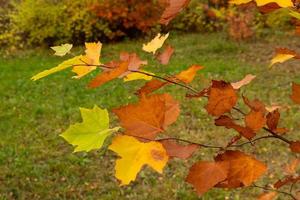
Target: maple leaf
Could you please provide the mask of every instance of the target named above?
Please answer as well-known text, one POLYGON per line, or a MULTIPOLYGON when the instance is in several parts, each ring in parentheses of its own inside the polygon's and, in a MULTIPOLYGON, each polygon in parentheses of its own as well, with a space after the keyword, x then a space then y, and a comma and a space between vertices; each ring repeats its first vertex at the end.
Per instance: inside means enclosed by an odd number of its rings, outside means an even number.
MULTIPOLYGON (((292 7, 293 5, 293 4, 292 0, 255 0, 255 1, 257 4, 257 6, 263 6, 270 3, 274 3, 278 4, 281 7, 292 7)), ((230 3, 233 4, 238 4, 236 5, 248 3, 252 1, 253 0, 230 0, 230 3)))
POLYGON ((226 180, 218 184, 217 187, 234 188, 246 186, 250 185, 266 172, 267 168, 265 164, 246 154, 242 152, 238 151, 233 151, 229 150, 231 151, 226 151, 222 154, 220 154, 214 159, 218 162, 226 162, 226 160, 229 164, 229 168, 228 173, 226 180))
POLYGON ((182 159, 187 159, 192 156, 192 155, 195 151, 199 149, 199 146, 195 144, 181 145, 176 142, 169 140, 163 140, 159 142, 165 147, 167 153, 169 157, 176 157, 182 159))
POLYGON ((278 194, 278 193, 274 191, 275 192, 271 192, 263 193, 257 197, 257 200, 272 200, 276 198, 278 194))
POLYGON ((120 55, 120 60, 124 62, 128 62, 129 63, 128 65, 128 69, 131 70, 137 70, 143 65, 147 65, 148 63, 147 61, 141 60, 137 54, 135 53, 131 53, 131 54, 127 52, 121 52, 120 55))
POLYGON ((177 102, 168 94, 161 94, 157 95, 153 95, 149 96, 142 95, 139 100, 138 104, 132 104, 115 109, 112 111, 117 115, 121 122, 122 127, 126 128, 126 135, 130 135, 134 136, 141 137, 148 139, 154 139, 158 133, 162 132, 169 125, 175 122, 179 114, 179 106, 177 102))
POLYGON ((159 22, 162 24, 166 25, 174 18, 175 18, 178 13, 182 10, 189 4, 190 0, 169 0, 168 2, 169 4, 164 11, 161 17, 159 22))
POLYGON ((223 81, 218 81, 212 80, 212 85, 209 92, 208 103, 205 107, 208 113, 214 116, 219 116, 225 113, 230 111, 234 106, 236 103, 238 98, 236 93, 231 84, 227 83, 223 81))
POLYGON ((300 104, 300 84, 294 83, 292 85, 292 92, 291 96, 290 96, 294 103, 299 104, 300 104))
POLYGON ((80 108, 80 110, 83 122, 72 125, 64 132, 60 136, 64 138, 68 142, 74 146, 76 146, 73 152, 84 151, 88 151, 101 148, 105 139, 114 132, 120 128, 118 127, 109 130, 109 120, 108 113, 106 109, 102 109, 96 106, 92 109, 80 108))
POLYGON ((278 134, 283 134, 287 132, 289 130, 284 128, 279 128, 277 127, 279 122, 280 117, 280 113, 279 113, 278 109, 277 109, 272 112, 268 113, 267 117, 267 121, 266 123, 269 129, 278 134))
POLYGON ((59 46, 55 46, 51 47, 50 48, 55 51, 55 54, 54 55, 58 56, 62 56, 60 57, 67 55, 65 54, 69 53, 73 46, 72 44, 63 44, 59 46))
POLYGON ((107 82, 108 82, 119 77, 119 76, 127 71, 128 71, 128 64, 127 62, 123 62, 116 68, 110 71, 106 71, 101 73, 94 78, 89 84, 88 86, 91 88, 95 88, 100 86, 107 82))
POLYGON ((165 65, 167 65, 168 64, 170 59, 174 52, 174 48, 172 48, 169 44, 162 53, 157 56, 158 61, 162 64, 165 65))
POLYGON ((252 82, 252 79, 253 81, 256 77, 255 75, 249 74, 247 75, 241 80, 237 82, 231 83, 232 87, 237 90, 238 89, 242 88, 241 87, 246 85, 252 82))
POLYGON ((233 129, 237 131, 239 133, 244 137, 248 139, 252 139, 256 135, 254 131, 248 127, 244 127, 235 123, 230 117, 222 115, 219 118, 215 120, 215 125, 218 126, 223 126, 227 128, 228 129, 233 129))
POLYGON ((168 157, 166 151, 163 147, 159 142, 153 142, 144 143, 139 141, 133 137, 128 136, 124 135, 118 135, 113 139, 112 143, 109 147, 109 149, 117 153, 121 158, 116 161, 115 170, 115 174, 116 178, 120 180, 122 185, 128 185, 130 182, 135 180, 138 173, 144 165, 148 165, 158 172, 162 173, 164 167, 168 161, 168 157))
POLYGON ((143 44, 143 48, 142 49, 147 52, 155 54, 155 53, 158 49, 162 47, 166 39, 168 38, 169 34, 168 32, 166 35, 162 35, 159 33, 158 32, 157 36, 148 43, 147 44, 143 44))
POLYGON ((290 148, 292 152, 296 153, 300 153, 300 141, 293 141, 291 142, 290 143, 290 148))
POLYGON ((192 65, 192 66, 176 75, 175 74, 175 78, 176 78, 181 81, 187 84, 191 82, 192 82, 196 75, 197 71, 202 69, 205 67, 197 65, 192 65))
POLYGON ((215 186, 220 182, 224 181, 227 177, 229 166, 228 162, 217 162, 199 161, 190 168, 189 173, 186 179, 187 182, 193 185, 199 195, 201 195, 208 191, 210 189, 215 186))
POLYGON ((145 80, 151 80, 152 78, 152 76, 149 76, 152 75, 154 75, 154 73, 149 72, 142 70, 139 71, 141 72, 148 73, 146 74, 145 74, 137 72, 130 73, 126 76, 125 76, 123 80, 125 81, 123 82, 126 82, 136 80, 142 79, 145 80), (147 75, 147 74, 151 74, 149 75, 147 75))

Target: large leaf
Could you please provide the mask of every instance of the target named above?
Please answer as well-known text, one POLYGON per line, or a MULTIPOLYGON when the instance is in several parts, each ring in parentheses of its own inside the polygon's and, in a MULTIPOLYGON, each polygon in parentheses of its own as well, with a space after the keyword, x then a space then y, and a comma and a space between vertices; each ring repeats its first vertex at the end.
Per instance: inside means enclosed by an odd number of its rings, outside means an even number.
POLYGON ((166 151, 163 147, 159 142, 151 142, 145 143, 139 141, 133 137, 124 135, 119 135, 114 138, 112 143, 109 147, 109 149, 117 153, 121 158, 116 161, 115 170, 115 176, 121 181, 121 185, 126 185, 135 180, 138 173, 144 165, 148 165, 161 174, 168 160, 168 157, 166 151))
POLYGON ((77 123, 71 126, 64 132, 61 135, 64 139, 74 146, 75 146, 74 152, 83 151, 88 151, 101 148, 105 139, 115 131, 116 131, 120 128, 118 127, 109 130, 109 118, 108 113, 106 109, 102 109, 96 106, 92 109, 80 108, 82 119, 82 123, 77 123))

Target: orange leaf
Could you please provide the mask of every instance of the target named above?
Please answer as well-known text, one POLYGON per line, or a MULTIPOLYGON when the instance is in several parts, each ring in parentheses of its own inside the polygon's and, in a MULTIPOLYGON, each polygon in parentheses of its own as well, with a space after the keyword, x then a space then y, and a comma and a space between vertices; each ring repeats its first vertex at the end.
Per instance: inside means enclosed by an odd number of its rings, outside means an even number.
POLYGON ((229 129, 233 129, 240 133, 243 136, 248 139, 254 138, 256 134, 255 133, 253 130, 247 127, 243 127, 235 123, 230 117, 222 115, 222 116, 215 120, 215 125, 218 126, 223 126, 229 129))
POLYGON ((292 86, 292 95, 290 96, 294 103, 299 104, 300 104, 300 84, 293 83, 292 86))
POLYGON ((268 193, 264 193, 258 196, 257 200, 272 200, 276 198, 277 196, 277 192, 266 192, 268 193))
POLYGON ((286 185, 298 182, 299 180, 300 182, 300 176, 294 176, 296 177, 292 176, 287 176, 282 180, 278 180, 274 185, 275 188, 278 189, 286 185))
POLYGON ((189 4, 190 0, 168 0, 169 5, 166 8, 163 13, 159 22, 160 23, 166 25, 174 18, 175 18, 177 14, 189 4))
POLYGON ((265 164, 246 154, 242 152, 238 151, 227 151, 222 154, 220 154, 214 159, 218 162, 225 161, 229 162, 229 168, 228 175, 225 181, 224 181, 217 185, 219 187, 230 188, 234 188, 246 186, 249 186, 266 172, 267 168, 265 164))
POLYGON ((292 175, 295 174, 298 167, 300 163, 300 159, 296 158, 298 159, 291 160, 293 161, 285 166, 284 171, 288 174, 292 175))
POLYGON ((89 83, 89 87, 92 88, 98 87, 105 83, 117 78, 121 75, 127 71, 128 71, 128 63, 126 62, 124 62, 120 64, 120 66, 110 71, 106 71, 102 73, 101 73, 97 76, 89 83))
POLYGON ((231 84, 227 83, 223 81, 218 81, 212 80, 212 85, 209 92, 208 104, 205 107, 208 113, 214 116, 219 116, 225 113, 230 111, 234 106, 236 103, 238 98, 236 93, 231 84))
POLYGON ((166 150, 169 157, 175 157, 183 159, 186 159, 192 156, 193 153, 197 150, 198 150, 199 146, 195 144, 183 145, 181 145, 173 141, 169 140, 163 140, 159 143, 163 143, 162 144, 166 150))
POLYGON ((152 80, 148 82, 141 88, 136 92, 138 95, 145 94, 146 94, 146 95, 151 93, 155 91, 168 84, 169 84, 168 82, 164 82, 157 79, 152 79, 152 80))
MULTIPOLYGON (((137 54, 135 53, 131 53, 131 54, 127 52, 121 52, 120 55, 120 60, 123 62, 128 62, 128 69, 131 70, 138 70, 142 65, 146 65, 149 63, 146 61, 141 60, 137 54)), ((121 78, 129 74, 131 72, 128 72, 123 74, 119 77, 121 78)))
POLYGON ((150 139, 154 139, 158 133, 162 132, 166 127, 176 121, 179 114, 179 107, 177 102, 168 94, 162 94, 149 96, 142 95, 138 103, 125 106, 112 110, 117 115, 121 122, 121 124, 126 130, 126 135, 130 135, 150 139))
POLYGON ((267 118, 267 122, 266 122, 269 129, 276 133, 281 134, 285 133, 289 130, 288 129, 282 128, 277 128, 279 122, 280 116, 280 114, 277 108, 275 111, 268 113, 267 118))
POLYGON ((259 131, 262 127, 263 128, 266 123, 266 120, 264 112, 260 111, 251 111, 250 113, 245 116, 245 122, 246 126, 253 130, 255 132, 259 131))
POLYGON ((199 161, 190 168, 189 173, 186 179, 187 182, 193 185, 199 195, 203 194, 216 185, 220 182, 225 180, 227 178, 228 170, 228 162, 217 162, 199 161))
POLYGON ((174 77, 176 78, 183 82, 187 84, 191 82, 192 82, 196 75, 197 71, 203 69, 204 67, 197 65, 193 65, 188 68, 188 69, 181 72, 177 75, 174 77))
POLYGON ((167 65, 168 64, 170 59, 174 52, 174 48, 172 48, 169 44, 162 53, 157 56, 158 61, 162 64, 165 65, 167 65))
POLYGON ((292 152, 296 153, 300 153, 300 141, 292 141, 290 144, 290 148, 292 152))

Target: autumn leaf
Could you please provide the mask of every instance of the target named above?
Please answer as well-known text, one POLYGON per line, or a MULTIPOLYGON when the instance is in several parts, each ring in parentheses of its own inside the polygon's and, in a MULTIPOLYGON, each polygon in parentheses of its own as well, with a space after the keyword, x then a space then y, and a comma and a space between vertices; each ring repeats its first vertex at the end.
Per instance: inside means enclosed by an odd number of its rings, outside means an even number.
POLYGON ((230 111, 235 105, 236 103, 238 98, 236 93, 231 84, 227 83, 223 81, 218 81, 212 80, 212 85, 209 92, 208 103, 205 108, 209 114, 215 116, 219 116, 225 113, 230 111))
POLYGON ((283 134, 289 131, 287 130, 289 129, 283 128, 279 128, 277 127, 279 122, 280 116, 280 114, 277 108, 275 111, 268 113, 267 117, 265 118, 267 118, 267 122, 266 123, 269 129, 278 134, 283 134))
MULTIPOLYGON (((145 60, 141 60, 141 58, 135 53, 121 52, 120 55, 120 61, 124 62, 128 62, 128 69, 132 71, 138 70, 140 69, 142 65, 146 65, 149 63, 145 60)), ((120 76, 120 78, 124 77, 131 73, 132 72, 126 72, 120 76)))
POLYGON ((283 63, 293 58, 298 58, 299 56, 295 51, 284 48, 280 48, 276 49, 276 54, 272 59, 269 67, 271 68, 274 64, 279 63, 283 63))
POLYGON ((215 159, 218 162, 228 162, 229 164, 229 168, 227 178, 222 182, 217 185, 217 187, 232 188, 242 187, 245 186, 249 186, 266 172, 267 168, 265 164, 257 160, 251 156, 239 151, 234 151, 230 150, 218 155, 215 159))
POLYGON ((190 0, 168 0, 168 5, 164 11, 160 19, 159 23, 166 25, 168 25, 168 24, 172 19, 176 17, 176 15, 180 12, 189 4, 190 0))
POLYGON ((54 55, 58 56, 62 56, 60 57, 67 55, 65 54, 69 53, 73 46, 72 44, 63 44, 59 46, 54 46, 50 48, 55 51, 55 54, 54 55))
MULTIPOLYGON (((293 4, 292 0, 254 0, 257 4, 257 6, 263 6, 270 3, 275 3, 279 5, 279 6, 284 8, 285 7, 292 7, 293 5, 293 4)), ((230 0, 230 3, 233 4, 238 4, 236 5, 248 3, 252 1, 253 0, 230 0)))
POLYGON ((257 200, 274 200, 277 196, 278 195, 277 192, 273 191, 275 192, 269 192, 263 193, 257 197, 257 200))
POLYGON ((225 180, 227 177, 229 166, 228 162, 217 162, 199 161, 190 168, 189 173, 186 179, 187 182, 193 185, 199 195, 203 194, 216 185, 221 182, 225 180))
POLYGON ((285 167, 284 169, 285 173, 290 174, 288 175, 292 175, 296 174, 297 170, 298 166, 299 168, 300 163, 300 159, 299 158, 293 159, 290 164, 289 162, 285 167))
POLYGON ((242 88, 241 87, 246 85, 252 82, 252 79, 253 81, 256 77, 255 75, 249 74, 247 75, 241 80, 237 82, 231 83, 232 87, 237 90, 238 89, 242 88))
POLYGON ((145 71, 144 70, 140 70, 140 72, 144 72, 145 73, 142 73, 136 72, 130 73, 123 79, 125 83, 126 82, 136 80, 142 79, 144 80, 148 80, 148 81, 152 79, 152 76, 149 76, 152 75, 154 75, 154 73, 145 71), (148 74, 143 74, 146 73, 148 74), (150 75, 146 75, 149 74, 150 74, 150 75))
POLYGON ((165 147, 167 153, 170 158, 176 157, 177 158, 183 159, 187 159, 192 156, 192 155, 195 151, 199 149, 199 146, 195 144, 182 145, 177 143, 177 142, 170 140, 163 140, 159 142, 165 147))
POLYGON ((266 123, 266 119, 265 114, 263 111, 256 111, 252 110, 250 113, 245 116, 245 121, 246 127, 248 127, 254 131, 255 132, 259 131, 262 127, 263 128, 266 123))
POLYGON ((168 38, 169 34, 168 32, 166 35, 162 35, 159 33, 158 32, 157 36, 148 43, 147 44, 143 44, 143 48, 142 49, 147 52, 155 54, 158 49, 162 47, 166 39, 168 38))
POLYGON ((293 184, 299 182, 300 180, 300 176, 294 176, 288 175, 290 176, 286 176, 284 179, 280 180, 279 180, 274 184, 274 188, 278 189, 284 186, 289 184, 293 184))
POLYGON ((244 137, 248 139, 251 139, 256 136, 256 134, 253 130, 248 127, 244 127, 235 123, 230 117, 222 115, 217 119, 215 121, 215 125, 218 126, 223 126, 227 128, 228 129, 233 129, 237 131, 239 133, 244 137))
POLYGON ((160 63, 164 65, 167 65, 168 64, 170 59, 174 52, 174 48, 173 48, 169 45, 168 45, 163 52, 158 55, 157 58, 160 63))
POLYGON ((192 82, 196 75, 197 71, 202 69, 205 67, 197 65, 193 65, 188 68, 188 69, 183 71, 176 75, 175 74, 175 78, 176 78, 181 81, 187 84, 191 82, 192 82))
POLYGON ((300 153, 300 141, 293 141, 291 142, 290 143, 290 148, 292 152, 296 153, 300 153))
POLYGON ((162 145, 158 142, 152 142, 144 143, 139 141, 133 137, 124 135, 119 135, 114 138, 112 143, 109 147, 109 149, 117 153, 121 157, 116 161, 115 170, 115 174, 116 178, 120 180, 122 185, 128 185, 130 182, 135 180, 137 175, 144 165, 148 165, 149 166, 161 174, 168 160, 168 157, 166 151, 162 145))
POLYGON ((149 96, 142 95, 139 100, 138 104, 132 104, 115 109, 112 111, 117 115, 121 122, 122 127, 126 128, 126 135, 129 135, 141 137, 149 139, 154 139, 158 133, 162 132, 169 125, 175 122, 179 114, 179 105, 170 95, 166 94, 161 94, 157 95, 153 95, 149 96))
POLYGON ((60 135, 62 137, 68 142, 74 146, 75 146, 74 152, 83 151, 88 151, 101 148, 105 139, 114 132, 120 128, 118 127, 109 130, 109 120, 108 113, 106 109, 102 109, 96 106, 92 109, 80 108, 81 115, 83 121, 70 126, 67 130, 60 135))
POLYGON ((292 92, 291 96, 290 96, 294 103, 299 104, 300 104, 300 84, 294 83, 292 85, 292 92))
POLYGON ((127 62, 123 62, 116 68, 110 71, 106 71, 101 73, 94 78, 89 84, 88 86, 91 88, 95 88, 100 86, 112 80, 117 78, 122 74, 128 71, 128 64, 127 62))
POLYGON ((135 93, 138 95, 142 95, 142 94, 146 95, 151 93, 159 89, 168 84, 170 83, 162 81, 161 81, 157 79, 152 79, 152 80, 148 82, 135 93))

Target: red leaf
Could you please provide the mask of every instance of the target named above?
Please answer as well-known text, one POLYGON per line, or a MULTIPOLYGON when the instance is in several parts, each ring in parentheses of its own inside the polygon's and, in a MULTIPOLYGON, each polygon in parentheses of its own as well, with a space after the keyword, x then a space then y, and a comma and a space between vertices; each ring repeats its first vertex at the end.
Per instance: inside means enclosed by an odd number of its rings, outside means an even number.
POLYGON ((190 0, 169 0, 169 4, 164 11, 159 22, 160 23, 166 25, 174 18, 175 18, 178 13, 182 10, 189 4, 190 0))
POLYGON ((290 148, 292 152, 296 153, 300 153, 300 141, 292 141, 290 144, 290 148))
POLYGON ((162 64, 165 65, 167 65, 168 64, 170 59, 174 52, 174 48, 173 48, 169 45, 165 48, 164 52, 163 52, 157 56, 158 61, 162 64))
POLYGON ((166 150, 169 157, 175 157, 183 159, 187 159, 187 158, 191 157, 194 152, 199 149, 199 146, 195 144, 183 145, 178 144, 178 143, 171 140, 162 140, 161 142, 164 147, 166 150))
POLYGON ((291 99, 292 99, 294 103, 299 104, 300 104, 300 84, 293 83, 292 86, 292 92, 291 99))
POLYGON ((138 95, 144 94, 146 95, 151 93, 159 89, 168 84, 170 83, 162 81, 161 81, 157 79, 152 79, 152 80, 148 82, 141 88, 135 93, 138 95))

